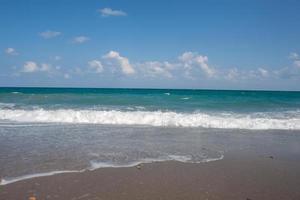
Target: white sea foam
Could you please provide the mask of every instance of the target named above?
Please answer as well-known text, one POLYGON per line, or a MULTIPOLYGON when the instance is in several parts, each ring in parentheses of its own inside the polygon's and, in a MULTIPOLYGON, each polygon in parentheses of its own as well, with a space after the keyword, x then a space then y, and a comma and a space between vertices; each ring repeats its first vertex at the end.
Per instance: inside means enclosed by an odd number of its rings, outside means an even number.
POLYGON ((142 159, 142 160, 126 164, 113 164, 105 162, 101 162, 93 161, 90 162, 90 166, 89 170, 95 170, 101 168, 113 168, 130 167, 137 166, 137 165, 142 163, 147 164, 145 163, 159 162, 166 161, 166 159, 142 159))
POLYGON ((1 103, 0 101, 0 109, 3 108, 12 108, 16 105, 15 104, 11 103, 1 103))
MULTIPOLYGON (((17 127, 46 127, 53 126, 53 123, 49 124, 51 123, 42 123, 44 124, 38 123, 34 123, 30 124, 26 123, 22 124, 15 123, 9 124, 11 123, 1 123, 0 121, 0 127, 14 128, 17 127)), ((61 123, 57 123, 58 126, 61 123)))
POLYGON ((193 162, 191 161, 191 157, 187 156, 179 155, 169 155, 163 158, 150 159, 143 159, 139 161, 128 164, 119 165, 102 162, 91 161, 90 163, 90 167, 88 169, 76 170, 70 170, 54 171, 42 173, 30 174, 12 178, 8 178, 0 179, 0 186, 2 185, 6 185, 17 182, 34 178, 41 177, 52 176, 57 174, 72 173, 79 173, 87 171, 92 171, 101 168, 112 168, 131 167, 136 166, 139 164, 144 163, 142 164, 157 162, 169 161, 172 160, 185 163, 187 162, 194 163, 209 162, 213 161, 222 160, 224 157, 224 155, 219 156, 221 157, 216 158, 212 158, 204 159, 198 162, 193 162))
POLYGON ((127 164, 112 164, 105 162, 90 161, 90 168, 87 170, 93 170, 101 168, 105 168, 109 167, 111 168, 130 167, 136 166, 139 164, 143 163, 143 164, 156 162, 171 161, 176 161, 186 163, 202 163, 216 161, 221 160, 225 157, 224 156, 221 152, 219 157, 208 158, 204 158, 198 161, 193 161, 191 157, 186 155, 170 155, 162 157, 156 158, 148 158, 142 159, 138 161, 127 164))
POLYGON ((170 127, 197 127, 212 128, 235 129, 285 129, 296 130, 300 129, 300 119, 299 114, 288 117, 282 117, 283 115, 279 113, 277 114, 243 114, 231 113, 223 114, 201 113, 202 112, 194 113, 183 113, 154 111, 120 111, 112 110, 108 111, 90 110, 75 110, 69 109, 47 110, 42 109, 28 110, 24 110, 0 109, 0 120, 8 120, 17 122, 46 123, 82 123, 99 124, 122 125, 144 125, 170 127))
POLYGON ((216 158, 209 158, 203 159, 202 163, 203 162, 209 162, 221 160, 225 157, 224 156, 223 153, 220 157, 216 158))
POLYGON ((191 98, 188 97, 187 97, 180 98, 183 100, 187 100, 191 98))
POLYGON ((43 173, 39 173, 26 175, 13 178, 3 179, 0 180, 0 185, 6 185, 20 181, 34 178, 41 177, 56 175, 56 174, 69 173, 82 172, 83 170, 78 171, 72 170, 68 170, 70 171, 55 171, 43 173))

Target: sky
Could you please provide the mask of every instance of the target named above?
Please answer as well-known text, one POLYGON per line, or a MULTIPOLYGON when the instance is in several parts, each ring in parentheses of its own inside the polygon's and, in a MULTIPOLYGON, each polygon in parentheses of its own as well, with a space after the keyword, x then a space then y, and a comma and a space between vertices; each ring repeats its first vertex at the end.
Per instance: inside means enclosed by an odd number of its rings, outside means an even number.
POLYGON ((282 0, 177 0, 170 1, 154 0, 44 0, 0 0, 0 86, 49 87, 99 87, 136 88, 165 88, 275 90, 300 90, 300 1, 282 0))

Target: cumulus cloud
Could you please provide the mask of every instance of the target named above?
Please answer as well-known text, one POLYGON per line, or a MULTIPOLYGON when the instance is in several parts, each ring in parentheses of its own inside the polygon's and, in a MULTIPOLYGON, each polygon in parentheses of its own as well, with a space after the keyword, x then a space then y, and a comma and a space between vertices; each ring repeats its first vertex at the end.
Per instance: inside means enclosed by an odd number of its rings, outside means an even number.
POLYGON ((10 48, 5 49, 5 53, 9 55, 18 55, 18 53, 14 48, 8 47, 10 48))
POLYGON ((45 39, 48 39, 56 37, 62 34, 60 33, 62 32, 48 30, 40 33, 38 34, 45 39))
MULTIPOLYGON (((184 80, 185 79, 196 80, 213 78, 213 80, 223 81, 244 82, 263 81, 268 80, 291 79, 298 80, 300 77, 300 60, 293 60, 292 63, 295 64, 288 67, 276 68, 278 69, 261 67, 248 69, 240 67, 241 68, 216 68, 209 65, 208 61, 208 57, 195 52, 185 52, 183 53, 173 60, 165 61, 148 61, 131 63, 127 57, 121 56, 119 52, 115 51, 110 51, 98 59, 91 60, 87 62, 87 67, 83 68, 78 67, 73 71, 69 71, 68 75, 62 73, 60 74, 66 78, 70 77, 69 73, 78 75, 82 75, 92 73, 104 73, 104 68, 107 75, 110 73, 114 74, 115 72, 126 75, 138 74, 140 76, 133 76, 136 78, 140 77, 145 78, 160 78, 184 80)), ((31 61, 27 61, 24 66, 23 72, 47 71, 51 71, 52 67, 48 64, 41 64, 39 65, 31 61)))
POLYGON ((245 80, 260 80, 264 79, 269 78, 272 76, 274 77, 274 72, 272 71, 270 71, 264 68, 259 68, 248 70, 241 70, 237 68, 232 68, 228 69, 218 73, 220 73, 220 77, 219 78, 225 77, 226 80, 234 81, 245 80))
POLYGON ((97 73, 102 73, 103 69, 103 65, 102 65, 101 61, 97 60, 93 60, 88 62, 89 68, 93 70, 97 73))
POLYGON ((296 60, 295 62, 294 60, 294 64, 295 66, 300 68, 300 60, 296 60))
POLYGON ((284 67, 277 69, 268 69, 264 67, 260 67, 248 69, 238 68, 216 68, 209 65, 208 58, 207 56, 199 54, 198 52, 192 52, 188 51, 183 53, 177 57, 177 60, 160 62, 162 61, 148 61, 130 64, 128 58, 121 57, 119 53, 114 51, 111 51, 102 58, 109 60, 114 61, 114 65, 119 66, 122 70, 124 74, 137 73, 146 77, 150 77, 181 78, 186 78, 194 80, 205 77, 209 79, 212 78, 215 80, 240 81, 241 80, 245 81, 266 80, 273 80, 285 78, 300 78, 300 59, 296 53, 292 54, 293 60, 293 65, 289 67, 284 67))
POLYGON ((225 76, 226 79, 229 80, 236 80, 237 78, 238 76, 239 78, 239 72, 237 68, 231 68, 233 69, 229 69, 227 74, 225 76))
POLYGON ((71 76, 67 73, 65 73, 64 76, 65 79, 69 79, 71 76))
POLYGON ((121 10, 114 10, 110 8, 105 8, 97 10, 100 12, 103 17, 114 16, 127 16, 127 13, 121 10))
POLYGON ((31 61, 27 61, 27 63, 26 61, 23 67, 23 70, 22 71, 26 73, 30 73, 35 72, 39 70, 39 68, 36 62, 31 61))
POLYGON ((183 63, 183 65, 186 70, 190 70, 194 68, 196 66, 200 68, 204 73, 207 77, 212 77, 216 74, 216 70, 208 65, 208 57, 206 56, 200 55, 196 52, 185 52, 181 55, 180 55, 178 59, 183 63))
POLYGON ((63 58, 60 56, 54 56, 54 60, 57 61, 61 60, 63 58))
POLYGON ((300 58, 298 54, 294 52, 292 52, 291 54, 290 52, 289 58, 293 60, 299 59, 300 58))
POLYGON ((28 61, 26 62, 25 62, 21 71, 22 72, 26 73, 43 72, 50 72, 52 70, 52 66, 50 64, 44 63, 43 63, 39 65, 36 62, 32 61, 28 61))
POLYGON ((162 76, 163 77, 172 78, 173 76, 172 72, 170 72, 174 69, 174 65, 168 62, 151 61, 147 61, 147 62, 137 64, 137 65, 143 72, 145 76, 156 77, 162 76))
POLYGON ((120 56, 119 52, 113 51, 111 51, 102 57, 105 59, 113 62, 113 64, 117 65, 121 68, 122 72, 126 75, 131 75, 135 73, 135 71, 134 69, 129 62, 128 58, 120 56))
POLYGON ((85 36, 78 36, 73 38, 73 43, 75 43, 79 44, 84 43, 90 40, 91 39, 85 36))
POLYGON ((268 77, 269 75, 269 74, 268 70, 267 70, 263 68, 258 68, 258 71, 262 77, 268 77))
POLYGON ((42 63, 40 67, 39 68, 40 71, 50 71, 52 67, 50 64, 42 63))
POLYGON ((274 74, 277 78, 286 79, 299 79, 300 77, 300 69, 297 67, 284 67, 277 70, 274 70, 274 74))
POLYGON ((289 57, 292 61, 293 60, 294 67, 295 66, 300 68, 300 58, 299 54, 295 53, 297 52, 293 52, 291 53, 290 53, 289 57))
POLYGON ((283 79, 297 79, 297 81, 300 77, 300 57, 298 53, 292 52, 294 53, 290 53, 289 57, 292 61, 293 66, 283 67, 279 69, 274 70, 271 72, 275 77, 283 79))
POLYGON ((246 80, 247 81, 267 80, 272 80, 274 81, 280 79, 291 79, 298 80, 300 77, 300 60, 297 60, 297 54, 293 54, 293 60, 290 56, 288 57, 294 61, 292 63, 293 65, 283 67, 275 69, 266 69, 261 67, 248 70, 244 70, 235 68, 230 69, 222 72, 220 77, 224 76, 227 80, 234 81, 246 80))

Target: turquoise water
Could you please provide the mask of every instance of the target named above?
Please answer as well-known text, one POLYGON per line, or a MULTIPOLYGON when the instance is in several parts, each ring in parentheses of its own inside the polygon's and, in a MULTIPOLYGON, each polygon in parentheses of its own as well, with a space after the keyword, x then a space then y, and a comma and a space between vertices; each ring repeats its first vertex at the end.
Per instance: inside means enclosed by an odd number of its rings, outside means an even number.
POLYGON ((300 129, 300 92, 260 91, 236 91, 214 90, 183 90, 161 89, 103 89, 81 88, 0 88, 0 120, 5 121, 28 122, 84 123, 105 124, 142 125, 217 128, 276 129, 300 129))
POLYGON ((242 112, 254 112, 283 111, 292 111, 300 109, 300 92, 242 91, 206 90, 179 90, 157 89, 115 89, 67 88, 0 88, 0 102, 3 103, 13 104, 17 107, 24 108, 28 108, 36 106, 47 109, 70 108, 110 109, 131 110, 137 110, 142 109, 150 111, 155 111, 159 110, 164 111, 193 112, 201 110, 206 111, 212 111, 219 112, 223 111, 242 112))

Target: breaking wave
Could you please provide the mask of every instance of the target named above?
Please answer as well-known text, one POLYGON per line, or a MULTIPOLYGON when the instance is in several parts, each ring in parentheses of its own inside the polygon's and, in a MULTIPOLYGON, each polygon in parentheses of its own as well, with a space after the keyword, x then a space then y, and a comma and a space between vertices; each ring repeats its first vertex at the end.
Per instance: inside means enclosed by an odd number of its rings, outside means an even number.
POLYGON ((200 112, 194 113, 186 113, 154 111, 121 111, 111 110, 107 111, 93 110, 82 110, 64 109, 52 110, 38 109, 30 110, 0 109, 0 120, 19 122, 48 123, 78 123, 99 124, 122 125, 143 125, 169 127, 196 127, 211 128, 234 129, 288 129, 293 130, 300 129, 300 121, 299 110, 296 114, 268 113, 253 113, 249 114, 231 113, 204 113, 200 112))
POLYGON ((16 104, 10 103, 1 103, 0 101, 0 109, 10 109, 14 107, 15 105, 16 104))

